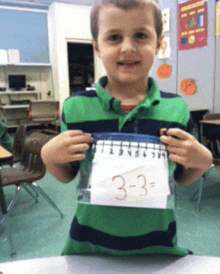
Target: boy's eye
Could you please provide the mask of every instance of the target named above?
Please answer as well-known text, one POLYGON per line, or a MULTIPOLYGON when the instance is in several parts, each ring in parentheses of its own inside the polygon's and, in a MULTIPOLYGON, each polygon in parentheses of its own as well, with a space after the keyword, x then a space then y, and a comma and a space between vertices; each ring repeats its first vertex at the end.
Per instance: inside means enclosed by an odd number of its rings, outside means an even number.
POLYGON ((146 34, 142 32, 139 32, 135 34, 135 38, 140 39, 146 39, 147 37, 147 35, 146 34))
POLYGON ((121 36, 117 34, 115 34, 108 37, 109 42, 110 41, 115 41, 120 40, 121 36))

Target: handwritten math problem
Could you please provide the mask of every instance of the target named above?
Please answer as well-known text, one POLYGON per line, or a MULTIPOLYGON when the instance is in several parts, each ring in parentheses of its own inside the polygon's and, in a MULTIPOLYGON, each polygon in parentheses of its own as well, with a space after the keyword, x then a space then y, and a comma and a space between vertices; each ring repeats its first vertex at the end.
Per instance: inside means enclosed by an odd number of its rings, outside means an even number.
POLYGON ((145 176, 146 175, 140 174, 136 176, 136 180, 133 180, 131 184, 129 185, 126 180, 124 176, 120 175, 114 176, 112 179, 113 182, 117 181, 118 185, 117 190, 119 190, 121 193, 119 195, 115 196, 115 199, 120 200, 125 200, 128 196, 128 192, 129 194, 130 190, 134 193, 134 192, 139 192, 139 196, 138 193, 137 193, 137 197, 144 197, 148 194, 149 190, 149 188, 151 188, 155 187, 155 182, 148 183, 145 176))
MULTIPOLYGON (((86 201, 89 200, 88 203, 92 204, 108 206, 131 207, 167 208, 167 198, 170 194, 170 191, 168 179, 168 155, 166 146, 157 141, 151 143, 152 137, 150 141, 142 141, 128 140, 127 135, 122 133, 125 135, 125 139, 121 140, 99 139, 94 142, 91 148, 91 170, 88 181, 87 188, 82 189, 81 194, 86 193, 86 201)), ((84 201, 82 198, 80 202, 84 201)))

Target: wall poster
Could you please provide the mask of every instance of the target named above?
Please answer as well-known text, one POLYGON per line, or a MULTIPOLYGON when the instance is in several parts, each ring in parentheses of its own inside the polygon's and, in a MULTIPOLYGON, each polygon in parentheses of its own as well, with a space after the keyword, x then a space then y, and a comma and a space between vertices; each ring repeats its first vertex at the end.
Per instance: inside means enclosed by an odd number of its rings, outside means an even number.
POLYGON ((220 0, 216 0, 216 8, 215 23, 215 34, 216 36, 220 36, 220 0))
POLYGON ((162 42, 161 41, 161 46, 158 52, 158 57, 159 59, 163 59, 170 58, 171 56, 171 45, 170 36, 164 36, 162 42))
POLYGON ((162 9, 162 14, 163 28, 163 32, 169 32, 170 30, 170 9, 168 8, 163 10, 162 9))
POLYGON ((207 1, 192 0, 178 5, 178 50, 187 50, 195 48, 203 47, 207 46, 207 1))

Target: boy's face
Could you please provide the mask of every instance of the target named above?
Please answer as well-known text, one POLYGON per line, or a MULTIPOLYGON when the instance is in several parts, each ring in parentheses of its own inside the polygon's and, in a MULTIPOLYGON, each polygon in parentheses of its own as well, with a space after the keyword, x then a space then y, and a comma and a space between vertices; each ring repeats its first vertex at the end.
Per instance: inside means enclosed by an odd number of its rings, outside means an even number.
POLYGON ((98 41, 97 43, 93 41, 94 51, 102 60, 108 76, 108 81, 112 83, 122 84, 129 84, 134 83, 146 85, 148 77, 149 71, 153 63, 155 54, 156 54, 160 46, 162 39, 162 35, 158 40, 155 28, 153 13, 150 6, 146 5, 145 6, 134 8, 128 11, 112 6, 102 8, 99 15, 99 30, 98 41))

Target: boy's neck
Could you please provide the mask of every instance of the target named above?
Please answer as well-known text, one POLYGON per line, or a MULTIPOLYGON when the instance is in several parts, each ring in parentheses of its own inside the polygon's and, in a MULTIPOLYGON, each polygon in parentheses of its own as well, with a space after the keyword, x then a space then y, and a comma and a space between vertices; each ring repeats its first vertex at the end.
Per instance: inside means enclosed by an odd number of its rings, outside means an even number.
POLYGON ((136 105, 140 103, 145 97, 147 93, 149 88, 148 85, 148 81, 146 84, 138 85, 137 83, 133 84, 126 84, 122 85, 109 82, 108 82, 105 88, 106 91, 112 95, 112 96, 122 102, 121 103, 121 104, 126 105, 136 105))

